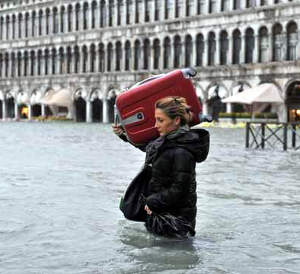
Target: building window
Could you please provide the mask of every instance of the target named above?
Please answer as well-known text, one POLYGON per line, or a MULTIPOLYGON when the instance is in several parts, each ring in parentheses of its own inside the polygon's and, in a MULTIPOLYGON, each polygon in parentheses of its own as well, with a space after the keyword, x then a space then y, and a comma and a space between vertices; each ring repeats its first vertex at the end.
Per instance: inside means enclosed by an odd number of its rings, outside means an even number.
POLYGON ((127 0, 126 3, 126 24, 130 24, 131 22, 131 17, 133 13, 133 3, 132 1, 134 0, 127 0))
POLYGON ((52 69, 52 74, 56 74, 57 73, 56 68, 57 58, 57 54, 56 49, 52 49, 52 66, 51 71, 52 69))
POLYGON ((81 9, 80 4, 77 4, 75 8, 75 31, 79 31, 79 27, 80 15, 80 11, 81 9))
POLYGON ((53 27, 53 31, 54 35, 56 33, 58 33, 58 12, 57 8, 54 8, 53 11, 53 23, 52 21, 53 27))
POLYGON ((64 23, 65 19, 64 21, 66 15, 65 14, 65 10, 64 6, 62 6, 60 12, 60 23, 59 30, 62 34, 63 33, 65 32, 65 28, 64 23))
POLYGON ((227 58, 229 46, 228 35, 226 31, 222 31, 220 37, 220 64, 222 65, 226 65, 227 63, 227 58))
POLYGON ((233 6, 233 8, 234 10, 241 9, 241 0, 232 0, 234 1, 233 6))
POLYGON ((175 1, 173 0, 164 0, 165 2, 165 19, 169 19, 171 14, 171 9, 172 1, 175 1))
POLYGON ((106 7, 105 0, 103 0, 101 1, 100 10, 100 27, 104 27, 105 26, 106 16, 106 7))
POLYGON ((153 65, 154 65, 154 69, 159 69, 160 53, 160 43, 159 39, 155 39, 153 46, 154 48, 154 57, 153 55, 154 60, 153 65))
POLYGON ((110 1, 108 3, 108 26, 112 26, 113 24, 113 12, 114 6, 113 8, 113 3, 114 2, 110 1))
POLYGON ((229 11, 230 9, 230 1, 228 0, 222 0, 221 5, 221 11, 229 11))
POLYGON ((155 8, 154 6, 155 11, 154 16, 154 20, 157 21, 159 20, 159 13, 160 9, 158 8, 160 8, 159 3, 160 5, 159 1, 161 0, 154 0, 154 2, 155 8))
POLYGON ((91 22, 91 27, 93 30, 96 26, 96 19, 97 7, 97 3, 98 2, 94 1, 92 3, 91 17, 92 15, 91 22))
POLYGON ((171 45, 170 40, 167 36, 167 38, 165 38, 164 43, 164 69, 165 69, 169 68, 170 64, 171 49, 171 45))
POLYGON ((50 15, 50 11, 48 8, 46 11, 46 19, 45 17, 46 23, 46 35, 50 34, 49 33, 50 27, 50 21, 49 23, 50 15))
POLYGON ((202 66, 203 64, 204 45, 204 39, 202 34, 198 34, 196 38, 196 66, 202 66))
POLYGON ((28 37, 29 33, 29 13, 26 13, 25 16, 25 37, 28 37))
POLYGON ((74 73, 79 73, 80 56, 80 54, 78 46, 75 46, 74 51, 74 73))
POLYGON ((105 54, 104 45, 101 43, 99 46, 99 72, 104 72, 105 70, 105 54))
POLYGON ((109 43, 107 49, 107 70, 109 73, 112 69, 113 51, 113 47, 111 43, 109 43))
POLYGON ((122 52, 122 50, 121 42, 119 42, 119 40, 116 44, 116 71, 120 71, 121 69, 122 52))
POLYGON ((12 39, 15 39, 16 37, 16 17, 14 14, 12 17, 12 39))
POLYGON ((131 54, 131 46, 129 41, 126 41, 125 48, 125 70, 128 71, 130 70, 130 66, 131 54))
POLYGON ((215 34, 212 32, 210 32, 208 36, 208 50, 209 48, 208 57, 208 65, 215 65, 215 61, 216 45, 215 34))
POLYGON ((120 26, 121 24, 122 12, 123 4, 123 0, 118 0, 117 3, 117 25, 120 26))
POLYGON ((206 13, 205 8, 205 0, 197 0, 197 14, 204 14, 206 13))
POLYGON ((140 22, 140 18, 141 4, 141 0, 135 0, 135 6, 136 4, 135 11, 135 23, 139 23, 140 22))
POLYGON ((180 16, 181 12, 181 3, 179 3, 179 0, 175 0, 175 18, 178 18, 180 16))
POLYGON ((72 64, 72 51, 70 47, 67 48, 67 54, 66 52, 67 56, 67 71, 66 71, 69 75, 72 71, 72 66, 71 68, 72 64))
POLYGON ((68 8, 68 26, 67 31, 70 32, 72 31, 72 16, 73 12, 72 9, 73 9, 71 5, 69 5, 68 8))
POLYGON ((273 28, 273 56, 272 60, 275 61, 279 61, 283 59, 282 56, 282 48, 283 42, 282 31, 282 27, 280 24, 276 24, 273 28))
POLYGON ((95 67, 96 55, 96 51, 95 46, 93 43, 90 47, 90 72, 93 73, 95 72, 95 67))
POLYGON ((83 30, 86 30, 88 27, 88 12, 89 8, 88 3, 84 3, 83 8, 83 30))
POLYGON ((185 39, 185 65, 186 67, 190 67, 192 64, 191 59, 193 51, 192 37, 189 35, 187 35, 185 39))
POLYGON ((40 50, 38 51, 37 60, 37 75, 41 75, 42 71, 41 73, 42 61, 42 51, 40 50))
POLYGON ((179 68, 181 64, 181 57, 182 51, 181 38, 179 36, 175 36, 174 41, 174 66, 175 68, 179 68))
POLYGON ((139 68, 139 63, 141 55, 141 48, 140 43, 138 40, 135 42, 134 51, 134 70, 139 70, 140 66, 139 68))
POLYGON ((253 29, 249 28, 246 30, 245 43, 245 63, 253 63, 253 59, 254 45, 254 33, 253 29))
POLYGON ((262 27, 259 32, 259 62, 261 62, 263 63, 268 61, 268 49, 269 45, 268 38, 268 31, 266 27, 262 27))
POLYGON ((235 64, 240 64, 240 60, 241 42, 241 34, 239 30, 235 30, 233 33, 233 46, 232 59, 232 63, 235 64))
POLYGON ((149 0, 145 0, 144 4, 145 2, 145 22, 149 22, 150 20, 150 13, 149 0))
POLYGON ((145 39, 144 42, 143 52, 144 62, 144 67, 142 67, 146 70, 149 69, 149 65, 150 51, 150 43, 149 39, 145 39))
POLYGON ((34 76, 35 64, 36 66, 35 59, 35 52, 33 51, 31 51, 30 56, 30 62, 31 60, 30 65, 30 75, 33 76, 34 76))
POLYGON ((209 13, 216 13, 217 11, 217 7, 216 0, 209 0, 209 13))
POLYGON ((287 27, 287 60, 296 60, 297 58, 296 52, 296 48, 298 41, 298 37, 297 32, 298 32, 296 23, 295 22, 291 22, 287 27))

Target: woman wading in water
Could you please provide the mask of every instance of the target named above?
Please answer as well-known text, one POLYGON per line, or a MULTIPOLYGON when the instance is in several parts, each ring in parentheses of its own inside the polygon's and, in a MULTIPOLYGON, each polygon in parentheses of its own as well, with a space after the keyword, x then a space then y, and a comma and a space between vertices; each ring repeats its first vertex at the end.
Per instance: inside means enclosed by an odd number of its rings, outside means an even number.
MULTIPOLYGON (((207 156, 209 148, 209 134, 206 130, 200 129, 190 129, 188 124, 193 114, 190 112, 185 99, 181 97, 166 97, 157 101, 155 105, 155 127, 159 133, 160 137, 139 148, 146 151, 145 166, 151 166, 151 174, 147 194, 144 200, 144 209, 147 214, 145 225, 148 231, 159 235, 184 237, 189 235, 194 236, 195 234, 196 214, 197 210, 196 205, 197 200, 195 167, 197 162, 201 162, 205 160, 207 156), (167 216, 171 217, 171 221, 172 225, 176 226, 176 233, 169 231, 169 227, 156 223, 155 215, 167 216)), ((127 140, 126 135, 122 127, 118 125, 113 126, 114 133, 124 140, 127 140)))

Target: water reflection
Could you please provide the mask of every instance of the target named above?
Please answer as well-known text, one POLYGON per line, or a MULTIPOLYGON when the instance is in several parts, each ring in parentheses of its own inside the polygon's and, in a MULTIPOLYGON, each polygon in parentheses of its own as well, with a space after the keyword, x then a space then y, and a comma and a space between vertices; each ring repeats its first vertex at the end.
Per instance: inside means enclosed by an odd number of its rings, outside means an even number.
POLYGON ((207 161, 197 166, 197 181, 198 209, 196 231, 196 237, 189 241, 175 241, 154 236, 148 233, 142 224, 125 220, 118 208, 120 198, 129 183, 143 164, 144 154, 113 136, 109 125, 65 123, 1 123, 0 138, 0 273, 125 273, 208 273, 239 273, 248 274, 299 273, 300 265, 299 255, 300 249, 300 197, 299 170, 300 153, 275 151, 245 151, 244 146, 244 130, 211 128, 211 151, 207 161))

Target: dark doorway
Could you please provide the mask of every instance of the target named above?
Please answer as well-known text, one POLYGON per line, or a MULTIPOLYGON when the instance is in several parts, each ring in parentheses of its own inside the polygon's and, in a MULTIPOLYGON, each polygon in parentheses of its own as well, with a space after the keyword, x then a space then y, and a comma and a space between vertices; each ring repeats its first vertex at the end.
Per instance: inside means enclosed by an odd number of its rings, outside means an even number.
POLYGON ((300 120, 300 81, 296 81, 289 85, 289 86, 287 90, 286 103, 287 108, 288 112, 288 121, 291 122, 299 122, 300 120))
POLYGON ((114 121, 114 108, 116 97, 112 97, 112 98, 108 100, 108 115, 109 123, 113 123, 114 121))
POLYGON ((4 101, 0 100, 0 119, 3 119, 3 114, 2 116, 3 112, 3 102, 4 101))
POLYGON ((36 117, 41 116, 41 106, 42 105, 36 104, 32 106, 32 117, 36 117))
POLYGON ((75 105, 76 117, 76 121, 79 122, 85 122, 86 120, 86 104, 85 100, 81 97, 79 97, 79 98, 75 100, 75 105))
POLYGON ((12 97, 8 99, 7 102, 7 118, 15 118, 15 106, 14 97, 13 99, 12 97))
POLYGON ((92 121, 95 122, 102 122, 103 120, 103 105, 102 101, 98 98, 96 98, 92 103, 92 121))

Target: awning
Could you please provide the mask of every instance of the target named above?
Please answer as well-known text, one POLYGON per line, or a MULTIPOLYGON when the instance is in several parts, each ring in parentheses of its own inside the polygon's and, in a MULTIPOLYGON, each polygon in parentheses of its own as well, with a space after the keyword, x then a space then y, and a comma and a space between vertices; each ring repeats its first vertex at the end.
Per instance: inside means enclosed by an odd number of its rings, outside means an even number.
POLYGON ((246 89, 243 91, 232 96, 226 98, 221 100, 224 103, 237 103, 244 104, 265 103, 278 103, 276 104, 284 103, 284 101, 280 94, 279 89, 273 84, 269 83, 265 83, 252 88, 246 89))
POLYGON ((71 92, 69 89, 64 88, 57 91, 51 90, 49 90, 41 100, 41 103, 48 105, 53 105, 65 107, 69 107, 72 103, 72 99, 71 92))

